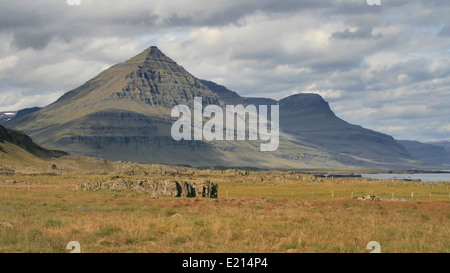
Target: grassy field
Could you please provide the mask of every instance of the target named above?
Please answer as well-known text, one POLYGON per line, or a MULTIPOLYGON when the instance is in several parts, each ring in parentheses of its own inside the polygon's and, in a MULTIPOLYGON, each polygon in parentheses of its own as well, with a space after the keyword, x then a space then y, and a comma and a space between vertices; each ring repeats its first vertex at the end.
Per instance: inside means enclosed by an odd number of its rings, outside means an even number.
MULTIPOLYGON (((152 198, 145 194, 128 191, 74 191, 75 184, 93 181, 107 181, 122 178, 141 179, 150 177, 137 175, 81 174, 72 173, 53 175, 16 174, 12 176, 0 176, 0 252, 70 252, 65 248, 69 241, 79 241, 82 252, 279 252, 370 252, 365 248, 369 241, 380 241, 382 252, 450 252, 450 208, 449 183, 423 183, 399 181, 369 181, 359 178, 337 179, 326 179, 280 172, 243 175, 204 171, 186 176, 178 173, 176 179, 198 181, 209 179, 219 184, 219 199, 159 197, 152 198), (377 202, 356 200, 351 196, 356 197, 374 193, 385 200, 377 202)), ((150 175, 156 178, 173 177, 170 173, 150 175)))

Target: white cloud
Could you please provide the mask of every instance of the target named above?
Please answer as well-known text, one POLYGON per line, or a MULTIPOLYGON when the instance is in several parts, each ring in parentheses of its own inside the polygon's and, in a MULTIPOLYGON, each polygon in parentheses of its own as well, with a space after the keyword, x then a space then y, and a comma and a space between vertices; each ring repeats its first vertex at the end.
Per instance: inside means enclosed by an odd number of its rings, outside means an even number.
POLYGON ((18 109, 22 109, 34 107, 37 105, 44 105, 48 104, 48 101, 54 101, 64 94, 64 92, 54 92, 45 94, 41 94, 27 95, 25 91, 19 90, 13 90, 6 92, 0 92, 0 106, 3 111, 17 111, 18 109))
POLYGON ((10 56, 0 59, 0 72, 7 70, 13 67, 14 67, 18 60, 18 57, 16 56, 10 56))

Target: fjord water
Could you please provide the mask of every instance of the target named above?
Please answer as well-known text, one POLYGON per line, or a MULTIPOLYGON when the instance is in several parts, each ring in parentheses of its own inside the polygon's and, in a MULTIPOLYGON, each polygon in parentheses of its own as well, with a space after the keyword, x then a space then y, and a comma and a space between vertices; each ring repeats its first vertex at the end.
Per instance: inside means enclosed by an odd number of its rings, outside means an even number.
POLYGON ((368 178, 381 179, 419 179, 423 182, 439 182, 450 181, 450 173, 426 173, 410 174, 388 173, 378 173, 376 174, 362 174, 362 177, 368 178))

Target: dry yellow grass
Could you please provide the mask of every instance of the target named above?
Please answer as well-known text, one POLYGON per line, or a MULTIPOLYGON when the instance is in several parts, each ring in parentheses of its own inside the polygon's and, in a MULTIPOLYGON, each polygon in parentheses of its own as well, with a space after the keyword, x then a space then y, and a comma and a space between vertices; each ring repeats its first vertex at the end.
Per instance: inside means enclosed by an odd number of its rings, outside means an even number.
MULTIPOLYGON (((219 184, 219 199, 176 198, 162 197, 154 200, 147 195, 128 191, 108 191, 90 192, 74 191, 74 185, 89 181, 116 179, 111 175, 68 174, 53 176, 34 176, 28 175, 0 176, 0 252, 69 252, 65 248, 69 241, 79 241, 83 252, 369 252, 365 248, 369 241, 380 241, 382 252, 450 252, 450 200, 446 183, 433 184, 380 181, 366 181, 362 179, 323 179, 319 181, 303 180, 283 173, 265 174, 252 174, 248 176, 230 175, 218 172, 203 172, 186 176, 180 173, 176 179, 191 180, 203 180, 207 178, 219 184), (355 196, 370 194, 373 190, 376 195, 389 198, 394 191, 396 198, 406 198, 407 202, 381 202, 359 201, 351 199, 352 190, 355 196), (5 183, 6 179, 25 183, 5 183), (410 198, 411 191, 415 191, 415 199, 410 198)), ((155 178, 174 177, 173 173, 151 175, 155 178)), ((126 178, 143 178, 139 176, 125 175, 126 178)))

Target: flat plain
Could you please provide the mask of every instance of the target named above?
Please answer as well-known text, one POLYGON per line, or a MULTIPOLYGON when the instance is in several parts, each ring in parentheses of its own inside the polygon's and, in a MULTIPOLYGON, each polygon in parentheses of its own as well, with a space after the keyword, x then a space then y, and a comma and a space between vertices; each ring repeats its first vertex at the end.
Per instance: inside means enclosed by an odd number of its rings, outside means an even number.
POLYGON ((142 165, 131 163, 114 163, 98 160, 62 159, 52 164, 58 165, 58 170, 24 168, 8 175, 0 175, 0 252, 69 252, 65 246, 71 241, 79 241, 82 252, 204 252, 208 253, 223 252, 253 253, 264 252, 286 253, 317 252, 348 252, 367 253, 366 244, 372 240, 381 243, 381 252, 450 252, 450 207, 449 182, 433 183, 414 182, 401 180, 368 180, 364 178, 322 178, 299 172, 226 170, 205 170, 157 165, 142 165), (218 199, 202 198, 186 198, 162 196, 154 199, 147 194, 127 190, 75 191, 76 184, 97 181, 114 181, 120 179, 170 179, 178 181, 203 181, 207 179, 219 185, 218 199), (375 194, 381 201, 364 201, 356 198, 375 194))

